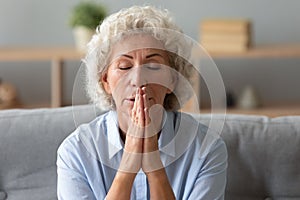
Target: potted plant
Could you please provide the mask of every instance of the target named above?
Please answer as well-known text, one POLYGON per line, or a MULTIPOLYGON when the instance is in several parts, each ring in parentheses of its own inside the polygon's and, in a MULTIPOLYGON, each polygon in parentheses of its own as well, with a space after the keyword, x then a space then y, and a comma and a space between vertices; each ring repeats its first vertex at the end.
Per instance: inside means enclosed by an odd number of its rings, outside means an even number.
POLYGON ((106 16, 107 15, 106 8, 101 4, 95 1, 89 0, 85 0, 87 1, 82 1, 78 4, 74 6, 71 12, 70 18, 69 21, 70 26, 73 28, 73 32, 77 49, 81 51, 85 51, 87 43, 89 42, 92 36, 95 32, 96 27, 101 23, 106 16))

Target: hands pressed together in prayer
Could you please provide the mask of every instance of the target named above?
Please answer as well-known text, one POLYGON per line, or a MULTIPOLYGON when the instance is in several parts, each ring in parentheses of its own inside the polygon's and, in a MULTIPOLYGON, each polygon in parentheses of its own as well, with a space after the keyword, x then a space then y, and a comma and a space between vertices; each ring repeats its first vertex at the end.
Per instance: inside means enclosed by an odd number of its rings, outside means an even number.
POLYGON ((163 113, 163 107, 157 104, 153 105, 152 101, 148 96, 146 87, 141 87, 143 88, 138 88, 135 95, 135 99, 132 111, 131 112, 131 119, 126 136, 124 151, 122 159, 119 170, 125 172, 137 173, 141 168, 146 173, 157 170, 163 168, 160 158, 158 146, 158 141, 159 133, 161 128, 163 113))
POLYGON ((145 174, 146 174, 150 189, 150 193, 151 199, 175 199, 175 197, 164 168, 160 158, 158 144, 158 140, 162 124, 163 114, 163 106, 156 104, 153 105, 153 101, 148 96, 147 89, 145 86, 137 89, 135 96, 134 104, 132 109, 130 123, 126 135, 124 150, 120 166, 112 185, 107 195, 107 199, 118 199, 121 195, 123 199, 130 199, 131 190, 136 175, 141 168, 145 174))

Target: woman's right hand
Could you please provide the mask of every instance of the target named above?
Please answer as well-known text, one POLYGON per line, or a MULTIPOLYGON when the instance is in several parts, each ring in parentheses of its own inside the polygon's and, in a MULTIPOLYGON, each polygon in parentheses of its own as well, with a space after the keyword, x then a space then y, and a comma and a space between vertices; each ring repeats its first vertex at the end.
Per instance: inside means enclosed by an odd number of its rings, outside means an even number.
POLYGON ((142 96, 142 92, 140 88, 138 88, 136 93, 135 100, 133 108, 131 112, 131 118, 129 126, 126 135, 124 150, 122 158, 120 165, 119 170, 123 172, 136 173, 139 171, 142 165, 143 143, 144 131, 145 127, 145 123, 144 104, 142 96))
POLYGON ((125 144, 123 154, 119 168, 109 191, 105 199, 120 199, 120 195, 124 199, 130 199, 131 192, 133 183, 136 175, 141 168, 142 164, 143 143, 144 127, 144 113, 142 108, 143 104, 141 96, 141 92, 139 88, 136 93, 135 102, 131 114, 131 118, 129 126, 126 135, 125 144))
POLYGON ((131 118, 128 129, 126 134, 125 145, 122 159, 120 164, 119 171, 125 172, 136 173, 142 168, 145 173, 157 170, 163 168, 158 149, 158 134, 161 123, 162 117, 162 107, 157 105, 151 105, 148 99, 148 93, 145 88, 138 88, 136 92, 135 101, 131 113, 131 118), (150 115, 149 111, 152 107, 152 120, 150 119, 150 115))
MULTIPOLYGON (((154 121, 151 122, 149 110, 151 106, 147 99, 147 93, 138 87, 133 108, 131 112, 131 120, 126 135, 125 144, 122 159, 117 173, 115 177, 106 199, 119 199, 121 195, 123 199, 130 199, 131 191, 135 177, 139 170, 142 169, 145 173, 148 179, 150 187, 150 196, 155 199, 175 199, 175 197, 160 159, 158 148, 158 138, 156 125, 161 124, 154 121)), ((156 118, 161 119, 157 115, 156 118)))

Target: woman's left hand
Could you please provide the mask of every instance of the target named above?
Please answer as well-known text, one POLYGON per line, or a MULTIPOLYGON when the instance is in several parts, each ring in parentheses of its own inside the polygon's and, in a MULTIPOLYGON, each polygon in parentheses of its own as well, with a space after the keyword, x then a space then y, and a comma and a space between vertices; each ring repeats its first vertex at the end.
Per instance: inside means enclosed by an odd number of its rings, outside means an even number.
POLYGON ((146 88, 142 88, 142 92, 144 112, 145 124, 143 144, 142 165, 142 169, 147 176, 150 187, 150 195, 151 199, 175 199, 174 193, 170 184, 165 170, 160 157, 159 149, 158 144, 158 140, 162 125, 163 117, 163 113, 164 109, 162 105, 154 104, 152 102, 148 97, 148 93, 146 88))
MULTIPOLYGON (((145 87, 139 88, 136 94, 135 103, 133 107, 131 116, 132 120, 131 126, 129 128, 129 133, 127 133, 124 152, 129 151, 128 156, 123 157, 120 166, 120 170, 123 166, 133 168, 135 173, 141 168, 147 176, 150 188, 150 195, 151 199, 175 199, 174 193, 170 184, 165 170, 160 158, 158 143, 159 134, 161 130, 163 115, 163 106, 156 104, 147 96, 151 96, 150 90, 149 92, 145 87)), ((124 188, 126 188, 125 196, 130 198, 130 189, 132 185, 136 174, 125 173, 118 173, 110 190, 109 195, 119 194, 121 189, 124 194, 124 188)))
POLYGON ((148 92, 146 87, 144 87, 140 90, 140 94, 143 100, 143 108, 145 121, 144 124, 145 125, 144 130, 143 146, 142 165, 142 170, 146 173, 152 172, 163 168, 162 162, 161 162, 159 150, 158 145, 158 141, 159 135, 161 128, 163 113, 163 108, 162 106, 157 104, 153 104, 151 100, 148 98, 149 92, 148 92))

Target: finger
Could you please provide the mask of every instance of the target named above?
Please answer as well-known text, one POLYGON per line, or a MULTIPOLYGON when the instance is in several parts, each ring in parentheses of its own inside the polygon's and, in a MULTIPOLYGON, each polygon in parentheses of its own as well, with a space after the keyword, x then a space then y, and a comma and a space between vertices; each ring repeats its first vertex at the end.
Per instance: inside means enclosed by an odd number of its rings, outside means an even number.
POLYGON ((149 112, 150 106, 148 98, 148 96, 149 95, 145 94, 143 96, 144 109, 145 123, 146 127, 147 126, 149 125, 151 121, 150 119, 149 112))
POLYGON ((142 138, 143 136, 143 132, 140 127, 139 120, 140 122, 140 115, 138 111, 139 109, 139 100, 140 102, 139 94, 139 90, 137 89, 136 91, 135 100, 132 111, 131 121, 129 125, 128 132, 127 134, 135 138, 142 138))
POLYGON ((147 126, 151 123, 151 119, 149 113, 149 112, 151 105, 149 99, 149 89, 148 91, 147 87, 142 87, 143 95, 144 110, 145 120, 145 126, 147 126))
POLYGON ((141 126, 139 127, 143 127, 145 126, 145 122, 143 121, 145 121, 144 108, 144 104, 143 100, 142 93, 141 89, 139 87, 139 93, 138 108, 138 116, 139 120, 138 122, 140 123, 137 123, 141 126))
POLYGON ((143 94, 147 94, 148 92, 148 91, 147 87, 143 86, 145 87, 142 87, 142 90, 143 94))
POLYGON ((136 90, 135 99, 133 107, 131 113, 131 117, 134 122, 135 120, 137 111, 138 97, 138 90, 136 90))
POLYGON ((149 98, 148 93, 147 93, 143 95, 143 99, 145 108, 144 107, 145 123, 145 128, 146 126, 145 133, 145 138, 148 138, 153 136, 157 134, 158 132, 158 128, 156 127, 160 125, 155 120, 151 120, 156 118, 159 116, 151 115, 151 110, 153 110, 152 106, 156 107, 154 106, 156 105, 151 105, 149 98))
POLYGON ((152 93, 150 88, 148 87, 142 87, 142 90, 143 94, 146 94, 148 98, 147 99, 147 104, 149 109, 152 105, 153 103, 150 99, 149 101, 149 96, 150 98, 152 93))

